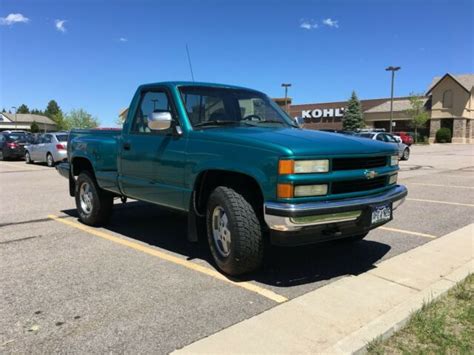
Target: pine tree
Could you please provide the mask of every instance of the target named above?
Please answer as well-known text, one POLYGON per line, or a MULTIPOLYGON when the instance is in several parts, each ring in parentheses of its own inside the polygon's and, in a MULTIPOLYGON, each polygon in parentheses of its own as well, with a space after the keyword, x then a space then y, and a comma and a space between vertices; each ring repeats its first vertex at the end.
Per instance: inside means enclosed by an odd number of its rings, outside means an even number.
POLYGON ((39 126, 36 121, 33 121, 31 124, 30 129, 31 133, 36 133, 40 132, 40 130, 39 126))
POLYGON ((23 104, 19 106, 16 112, 16 113, 21 114, 26 114, 30 113, 28 106, 24 104, 23 104))
POLYGON ((52 119, 54 119, 52 118, 60 112, 62 116, 62 112, 59 106, 55 100, 50 100, 48 103, 46 110, 44 111, 44 115, 52 119))
POLYGON ((343 126, 344 130, 353 131, 364 127, 365 125, 362 112, 361 104, 359 100, 355 91, 353 91, 351 97, 348 102, 347 106, 344 112, 343 121, 343 126))

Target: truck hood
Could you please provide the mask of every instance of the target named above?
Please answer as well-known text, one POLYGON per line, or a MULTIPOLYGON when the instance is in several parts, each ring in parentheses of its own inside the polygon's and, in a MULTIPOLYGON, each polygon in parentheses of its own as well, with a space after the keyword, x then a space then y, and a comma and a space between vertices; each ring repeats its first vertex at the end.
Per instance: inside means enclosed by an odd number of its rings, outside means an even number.
POLYGON ((283 150, 289 155, 299 156, 336 155, 351 155, 374 154, 381 153, 385 154, 398 153, 392 145, 365 138, 333 133, 302 129, 292 128, 230 127, 223 128, 211 128, 200 131, 203 138, 236 144, 255 146, 265 149, 273 149, 283 150))

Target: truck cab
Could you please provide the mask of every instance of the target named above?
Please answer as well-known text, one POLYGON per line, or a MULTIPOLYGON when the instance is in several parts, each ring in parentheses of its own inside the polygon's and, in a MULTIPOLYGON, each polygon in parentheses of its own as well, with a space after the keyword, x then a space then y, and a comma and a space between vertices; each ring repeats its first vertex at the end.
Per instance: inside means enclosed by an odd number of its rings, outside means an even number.
POLYGON ((392 219, 394 210, 402 203, 407 193, 406 187, 397 184, 398 152, 390 145, 357 137, 302 129, 266 95, 256 90, 227 85, 187 82, 164 82, 140 86, 134 95, 122 130, 72 130, 68 144, 68 163, 58 165, 59 172, 69 179, 70 193, 74 196, 81 221, 90 225, 105 224, 112 213, 114 197, 131 198, 160 205, 188 215, 188 239, 195 241, 200 236, 207 238, 211 252, 220 270, 233 276, 256 270, 262 264, 265 242, 290 246, 339 239, 355 241, 364 238, 370 230, 386 223, 392 219))

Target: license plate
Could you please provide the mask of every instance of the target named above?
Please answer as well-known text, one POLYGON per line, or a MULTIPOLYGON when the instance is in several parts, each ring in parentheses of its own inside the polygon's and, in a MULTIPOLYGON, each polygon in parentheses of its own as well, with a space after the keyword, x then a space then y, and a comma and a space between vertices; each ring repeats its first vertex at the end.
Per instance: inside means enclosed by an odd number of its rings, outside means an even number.
POLYGON ((384 205, 375 206, 372 208, 371 223, 373 225, 375 225, 383 223, 391 220, 392 218, 392 211, 391 204, 386 204, 384 205))

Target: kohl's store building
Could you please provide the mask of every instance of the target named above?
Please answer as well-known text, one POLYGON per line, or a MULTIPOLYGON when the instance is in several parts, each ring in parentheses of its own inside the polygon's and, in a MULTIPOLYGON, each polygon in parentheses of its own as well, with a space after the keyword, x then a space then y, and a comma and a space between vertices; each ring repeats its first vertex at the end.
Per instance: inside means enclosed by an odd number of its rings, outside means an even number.
MULTIPOLYGON (((441 77, 435 77, 422 99, 430 118, 424 129, 419 129, 420 134, 429 137, 429 141, 433 143, 437 129, 444 127, 451 128, 453 143, 474 143, 473 133, 474 117, 474 74, 460 75, 445 74, 441 77)), ((293 117, 303 117, 305 121, 304 127, 308 129, 330 129, 341 130, 344 110, 347 102, 331 102, 307 104, 289 105, 289 114, 293 117)), ((361 100, 364 118, 367 128, 383 128, 389 131, 390 109, 390 98, 381 98, 377 99, 361 100)), ((410 106, 409 97, 394 97, 393 108, 393 118, 394 124, 393 131, 414 131, 410 124, 410 119, 406 113, 410 106)), ((284 99, 276 99, 277 103, 284 108, 285 106, 284 99)))

